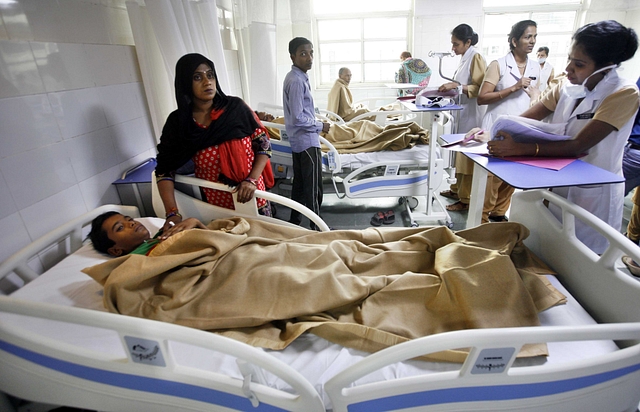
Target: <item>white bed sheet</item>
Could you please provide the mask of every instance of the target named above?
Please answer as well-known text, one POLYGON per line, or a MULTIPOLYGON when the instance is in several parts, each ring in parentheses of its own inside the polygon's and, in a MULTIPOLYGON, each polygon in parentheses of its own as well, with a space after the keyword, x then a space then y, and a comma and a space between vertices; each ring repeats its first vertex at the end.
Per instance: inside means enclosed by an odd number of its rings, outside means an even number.
MULTIPOLYGON (((16 298, 95 310, 106 311, 102 304, 102 287, 80 269, 105 261, 108 257, 96 252, 89 243, 36 279, 11 295, 16 298)), ((331 402, 324 390, 325 383, 337 373, 367 356, 367 353, 343 347, 329 342, 312 334, 304 334, 283 351, 264 350, 301 373, 319 392, 326 407, 331 409, 331 402)), ((110 359, 126 359, 127 355, 123 350, 117 333, 96 327, 88 328, 46 320, 21 317, 5 314, 2 319, 50 338, 97 352, 110 359)), ((523 366, 559 363, 583 359, 599 354, 612 352, 618 349, 613 341, 583 341, 579 342, 548 342, 549 356, 516 360, 516 366, 523 366)), ((197 369, 214 370, 239 379, 243 379, 234 357, 208 350, 174 342, 169 345, 178 364, 197 369)), ((576 325, 596 324, 593 319, 552 275, 547 278, 569 299, 567 304, 554 307, 540 314, 541 323, 545 326, 576 325)), ((407 361, 386 367, 363 378, 354 384, 359 384, 442 371, 459 370, 461 365, 457 364, 415 361, 407 361)), ((288 385, 271 374, 265 373, 253 379, 283 390, 290 389, 288 385)), ((155 218, 140 219, 151 232, 155 233, 164 220, 155 218)))

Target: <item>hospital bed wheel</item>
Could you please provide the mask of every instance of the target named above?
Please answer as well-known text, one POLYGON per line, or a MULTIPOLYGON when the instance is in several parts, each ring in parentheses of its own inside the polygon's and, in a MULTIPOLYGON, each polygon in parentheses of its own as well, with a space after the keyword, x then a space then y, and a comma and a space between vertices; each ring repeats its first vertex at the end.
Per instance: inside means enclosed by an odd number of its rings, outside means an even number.
POLYGON ((410 209, 413 210, 418 206, 418 200, 417 198, 412 196, 407 198, 407 201, 410 209))
POLYGON ((414 227, 419 227, 419 224, 417 222, 413 221, 412 223, 411 221, 411 227, 416 228, 414 227))
POLYGON ((455 224, 451 221, 447 222, 446 223, 446 227, 450 229, 453 229, 454 225, 455 224))

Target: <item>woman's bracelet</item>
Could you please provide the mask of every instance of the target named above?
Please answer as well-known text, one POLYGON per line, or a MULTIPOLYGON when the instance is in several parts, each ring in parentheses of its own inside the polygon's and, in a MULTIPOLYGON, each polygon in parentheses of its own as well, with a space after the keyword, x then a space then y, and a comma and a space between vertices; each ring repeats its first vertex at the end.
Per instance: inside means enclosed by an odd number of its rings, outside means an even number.
POLYGON ((177 208, 171 208, 166 214, 166 219, 168 219, 175 216, 182 218, 182 215, 179 213, 177 208))
POLYGON ((258 180, 250 177, 247 177, 247 178, 243 180, 246 181, 252 184, 257 187, 258 183, 258 180))
POLYGON ((503 98, 501 94, 501 92, 499 89, 498 94, 500 99, 502 99, 503 98))
POLYGON ((536 147, 535 153, 534 156, 535 157, 538 155, 539 151, 539 147, 538 143, 535 143, 536 147))

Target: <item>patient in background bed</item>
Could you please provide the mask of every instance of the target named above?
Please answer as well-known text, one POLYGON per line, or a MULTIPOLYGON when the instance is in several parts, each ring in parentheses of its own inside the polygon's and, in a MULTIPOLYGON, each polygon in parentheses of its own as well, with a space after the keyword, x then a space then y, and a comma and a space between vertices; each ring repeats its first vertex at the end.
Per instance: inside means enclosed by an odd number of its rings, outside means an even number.
MULTIPOLYGON (((562 302, 564 298, 543 276, 551 271, 520 242, 528 235, 528 229, 516 223, 486 225, 454 233, 446 227, 350 230, 319 232, 253 219, 236 218, 214 220, 206 227, 196 220, 186 220, 168 229, 146 254, 126 254, 150 242, 149 232, 132 219, 113 213, 105 218, 98 218, 95 225, 113 244, 107 246, 108 253, 121 256, 82 270, 104 286, 103 304, 111 312, 163 321, 215 332, 252 345, 273 349, 283 349, 304 332, 308 331, 335 343, 369 352, 427 335, 461 329, 539 325, 538 312, 562 302)), ((467 354, 456 350, 444 352, 429 358, 461 362, 467 354)), ((547 354, 545 346, 533 345, 525 348, 521 355, 534 356, 547 354)))

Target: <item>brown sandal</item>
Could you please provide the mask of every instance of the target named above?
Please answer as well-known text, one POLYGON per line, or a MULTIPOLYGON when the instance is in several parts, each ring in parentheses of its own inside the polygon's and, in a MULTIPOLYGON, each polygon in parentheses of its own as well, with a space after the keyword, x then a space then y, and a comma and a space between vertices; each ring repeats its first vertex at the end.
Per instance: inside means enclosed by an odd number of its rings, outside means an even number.
POLYGON ((459 201, 452 204, 446 206, 446 210, 449 211, 458 211, 456 212, 464 211, 468 211, 469 207, 469 205, 464 203, 460 201, 459 201))
POLYGON ((446 198, 457 200, 459 200, 459 197, 457 193, 450 190, 446 190, 441 192, 440 191, 440 195, 446 198))

